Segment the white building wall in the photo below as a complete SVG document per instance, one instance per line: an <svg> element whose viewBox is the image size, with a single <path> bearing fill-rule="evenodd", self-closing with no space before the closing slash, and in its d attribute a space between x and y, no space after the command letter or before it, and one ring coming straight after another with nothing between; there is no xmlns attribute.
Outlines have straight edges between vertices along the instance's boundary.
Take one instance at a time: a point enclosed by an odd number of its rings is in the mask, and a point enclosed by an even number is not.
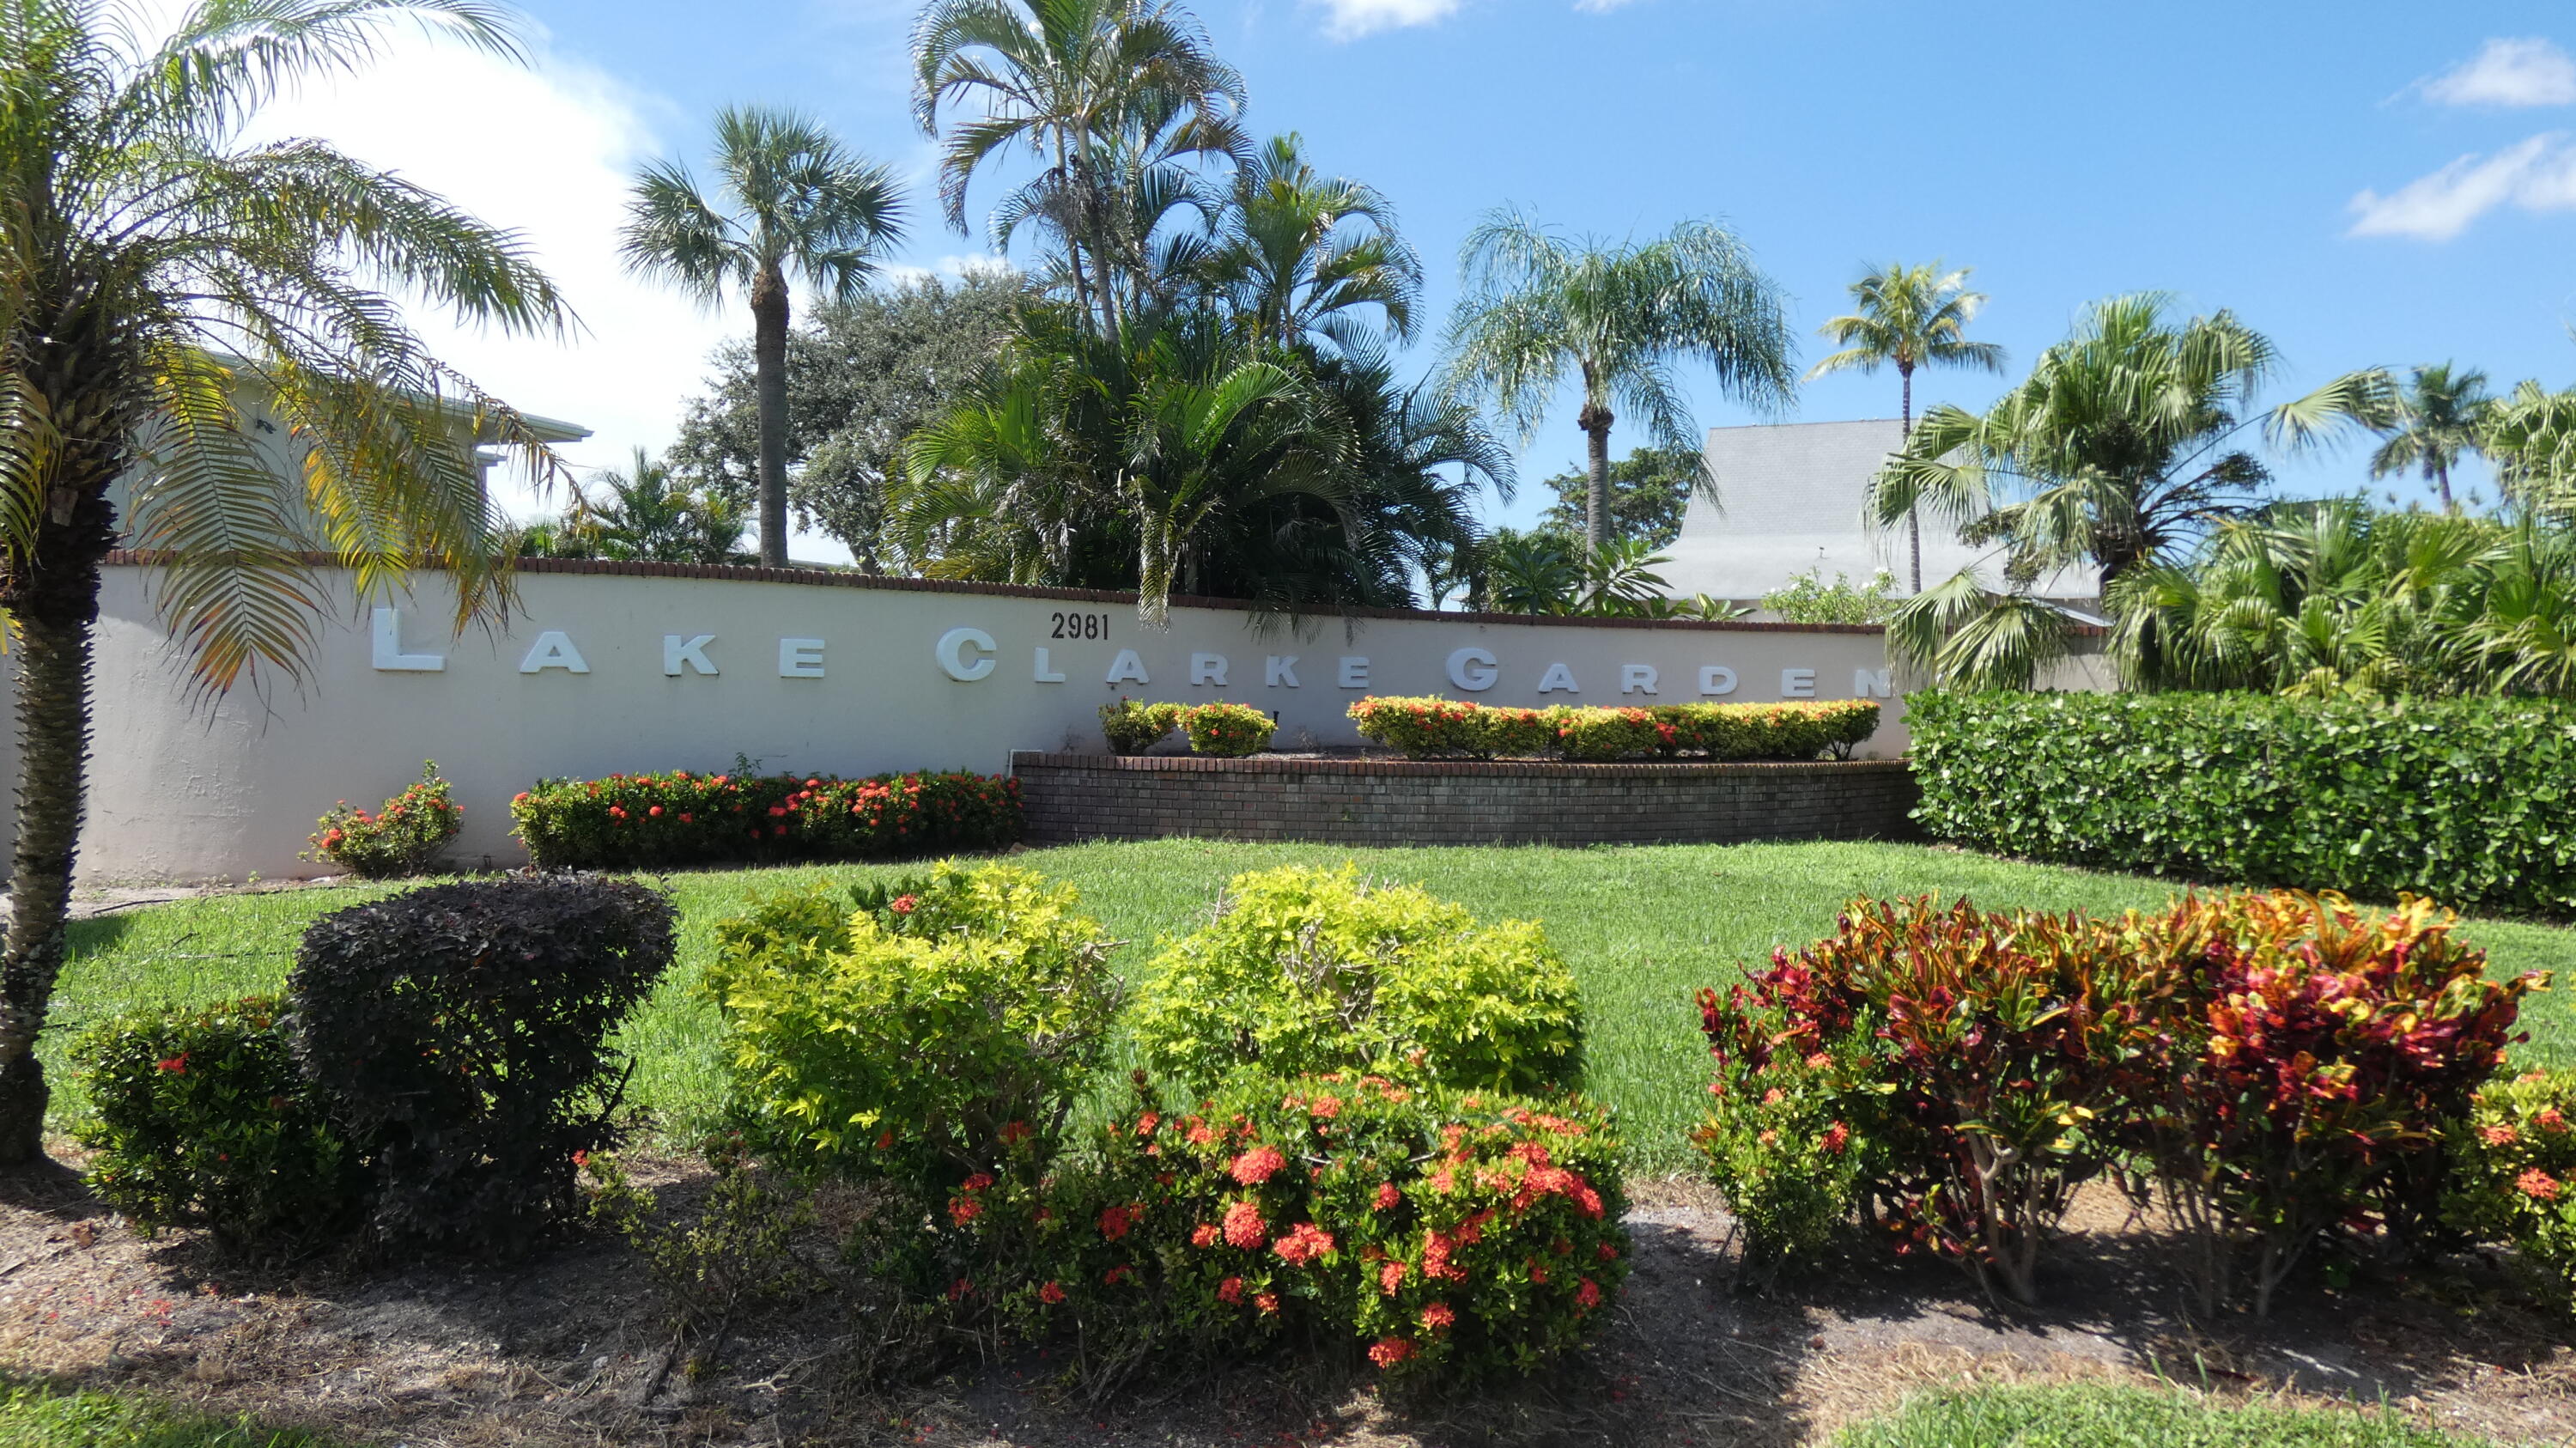
<svg viewBox="0 0 2576 1448"><path fill-rule="evenodd" d="M1001 772L1014 749L1102 749L1095 710L1121 696L1192 703L1225 698L1279 713L1278 746L1359 744L1345 708L1365 694L1439 694L1513 706L1859 697L1891 681L1879 633L1749 625L1606 623L1428 614L1317 622L1305 635L1259 631L1240 609L1175 607L1168 631L1143 631L1131 602L1085 602L973 589L629 576L597 571L524 572L508 626L449 637L445 600L427 594L400 607L399 634L384 651L338 578L344 623L327 631L302 688L278 679L210 703L192 697L186 669L150 608L151 568L108 568L98 650L93 786L80 866L85 884L320 874L297 858L320 813L342 798L372 808L435 757L467 813L458 858L511 864L524 857L507 835L506 801L540 777L731 767L738 752L771 770L852 775L928 768ZM1890 758L1902 751L1901 701L1890 697L1887 723L1863 753ZM1541 688L1554 665L1574 687Z"/></svg>

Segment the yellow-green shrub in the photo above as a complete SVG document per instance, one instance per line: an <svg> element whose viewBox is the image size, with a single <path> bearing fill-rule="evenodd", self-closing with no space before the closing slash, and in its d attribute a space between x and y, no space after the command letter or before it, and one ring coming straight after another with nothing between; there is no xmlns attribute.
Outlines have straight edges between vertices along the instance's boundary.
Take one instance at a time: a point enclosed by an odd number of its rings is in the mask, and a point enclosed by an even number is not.
<svg viewBox="0 0 2576 1448"><path fill-rule="evenodd" d="M1579 1065L1583 1029L1574 979L1535 921L1480 924L1464 909L1415 887L1375 883L1347 865L1339 871L1294 867L1243 875L1231 882L1210 924L1166 946L1138 1003L1134 1030L1147 1060L1157 1072L1203 1086L1247 1065L1287 1077L1353 1069L1471 1088L1531 1091L1572 1082Z"/></svg>
<svg viewBox="0 0 2576 1448"><path fill-rule="evenodd" d="M1105 964L1114 943L1097 923L1077 913L1078 893L1022 868L944 863L920 889L856 911L837 909L823 888L764 899L749 915L725 923L704 987L727 1018L722 1047L743 1129L755 1146L781 1160L940 1191L992 1163L1009 1144L1051 1145L1099 1062L1123 992Z"/></svg>

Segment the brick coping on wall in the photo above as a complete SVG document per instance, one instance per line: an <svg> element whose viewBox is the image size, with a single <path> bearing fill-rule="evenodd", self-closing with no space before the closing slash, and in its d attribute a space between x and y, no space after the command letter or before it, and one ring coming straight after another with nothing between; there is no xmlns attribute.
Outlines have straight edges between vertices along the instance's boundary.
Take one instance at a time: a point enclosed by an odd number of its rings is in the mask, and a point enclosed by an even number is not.
<svg viewBox="0 0 2576 1448"><path fill-rule="evenodd" d="M1413 760L1401 758L1346 759L1264 755L1236 758L1178 755L1127 756L1015 750L1008 760L1011 768L1079 769L1139 773L1281 774L1369 777L1652 779L1661 778L1847 776L1853 773L1911 773L1905 760L1781 762L1658 761L1593 763L1546 760Z"/></svg>
<svg viewBox="0 0 2576 1448"><path fill-rule="evenodd" d="M579 559L527 558L514 560L514 572L762 583L899 592L918 592L1132 606L1138 600L1135 592L1030 586L886 576L820 569ZM1322 610L1303 616L1310 623L1338 619L1431 621L1468 624L1682 631L1882 634L1882 625L1800 624L1738 620L1646 619L1580 615L1557 616L1452 612L1410 609L1353 608ZM1173 607L1257 613L1266 611L1249 600L1173 595L1169 601ZM162 560L156 555L142 550L116 550L105 559L110 566L151 566ZM329 554L304 554L303 561L314 568L340 566Z"/></svg>

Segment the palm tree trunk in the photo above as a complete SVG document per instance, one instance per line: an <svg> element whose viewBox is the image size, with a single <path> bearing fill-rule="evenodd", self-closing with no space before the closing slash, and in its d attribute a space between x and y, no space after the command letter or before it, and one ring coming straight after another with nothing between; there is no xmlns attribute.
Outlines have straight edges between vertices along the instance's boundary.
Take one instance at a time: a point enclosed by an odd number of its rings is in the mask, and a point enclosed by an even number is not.
<svg viewBox="0 0 2576 1448"><path fill-rule="evenodd" d="M1921 536L1917 508L1909 506L1907 520L1910 560L1910 592L1918 596L1922 591L1922 561ZM1911 421L1911 367L1901 366L1901 446L1910 441Z"/></svg>
<svg viewBox="0 0 2576 1448"><path fill-rule="evenodd" d="M1587 434L1589 462L1589 483L1586 512L1585 545L1587 557L1597 555L1606 540L1609 505L1609 440L1615 416L1607 406L1588 402L1578 418L1578 423Z"/></svg>
<svg viewBox="0 0 2576 1448"><path fill-rule="evenodd" d="M784 567L788 561L786 477L787 461L787 342L790 314L789 290L780 268L773 264L763 268L750 293L755 322L754 351L759 444L758 473L758 525L760 561L763 566Z"/></svg>
<svg viewBox="0 0 2576 1448"><path fill-rule="evenodd" d="M2444 514L2457 513L2450 485L2447 466L2437 464L2436 469L2437 488Z"/></svg>

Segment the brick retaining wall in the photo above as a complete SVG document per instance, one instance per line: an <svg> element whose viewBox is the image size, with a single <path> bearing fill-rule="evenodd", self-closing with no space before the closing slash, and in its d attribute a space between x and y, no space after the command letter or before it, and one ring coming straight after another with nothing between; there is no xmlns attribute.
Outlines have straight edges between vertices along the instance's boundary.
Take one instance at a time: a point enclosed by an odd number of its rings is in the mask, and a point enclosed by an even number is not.
<svg viewBox="0 0 2576 1448"><path fill-rule="evenodd" d="M1918 789L1905 762L1597 764L1153 756L1139 757L1022 752L1012 755L1012 770L1022 786L1032 844L1182 836L1240 840L1296 840L1352 845L1535 843L1736 843L1763 840L1910 838Z"/></svg>

